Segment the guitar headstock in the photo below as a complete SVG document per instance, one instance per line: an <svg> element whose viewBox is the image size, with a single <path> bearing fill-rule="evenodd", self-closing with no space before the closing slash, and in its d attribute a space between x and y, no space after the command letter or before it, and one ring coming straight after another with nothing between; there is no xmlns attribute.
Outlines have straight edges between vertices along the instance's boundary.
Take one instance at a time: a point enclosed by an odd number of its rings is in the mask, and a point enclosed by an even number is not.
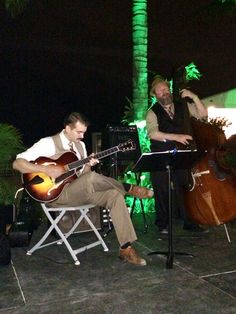
<svg viewBox="0 0 236 314"><path fill-rule="evenodd" d="M127 140L126 142L122 143L121 142L118 146L119 150L123 152L128 151L136 150L136 145L132 139Z"/></svg>

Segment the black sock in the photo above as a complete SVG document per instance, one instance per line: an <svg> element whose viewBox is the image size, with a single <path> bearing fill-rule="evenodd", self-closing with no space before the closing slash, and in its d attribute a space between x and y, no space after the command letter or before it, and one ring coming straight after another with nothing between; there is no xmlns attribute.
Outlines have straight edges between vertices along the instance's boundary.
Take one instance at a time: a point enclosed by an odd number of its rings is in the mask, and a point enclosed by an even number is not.
<svg viewBox="0 0 236 314"><path fill-rule="evenodd" d="M132 184L125 183L123 183L124 188L127 193L130 189L131 185Z"/></svg>
<svg viewBox="0 0 236 314"><path fill-rule="evenodd" d="M123 249L125 249L129 247L130 245L131 247L131 243L129 242L126 243L122 246L120 247Z"/></svg>

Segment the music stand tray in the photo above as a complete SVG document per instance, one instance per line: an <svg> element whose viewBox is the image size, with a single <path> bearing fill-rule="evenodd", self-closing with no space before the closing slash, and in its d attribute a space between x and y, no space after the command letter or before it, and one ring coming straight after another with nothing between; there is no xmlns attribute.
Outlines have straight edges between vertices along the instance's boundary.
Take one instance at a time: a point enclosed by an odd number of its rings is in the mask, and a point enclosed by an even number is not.
<svg viewBox="0 0 236 314"><path fill-rule="evenodd" d="M196 150L170 150L172 151L167 151L147 153L143 153L138 160L134 165L132 171L137 172L151 172L161 170L165 170L168 165L171 165L173 169L186 169L190 168L202 157L205 152Z"/></svg>
<svg viewBox="0 0 236 314"><path fill-rule="evenodd" d="M166 268L173 268L174 251L173 250L172 224L172 213L173 209L172 198L173 200L172 191L172 180L173 170L180 169L188 169L192 168L197 161L203 156L205 152L196 150L176 150L176 149L169 151L158 152L146 153L142 154L134 166L133 169L134 172L152 172L162 170L166 170L168 173L168 185L169 205L168 212L169 210L168 241L168 252L152 252L147 255L159 254L163 254L167 256ZM183 255L193 256L192 254L186 253L177 253Z"/></svg>

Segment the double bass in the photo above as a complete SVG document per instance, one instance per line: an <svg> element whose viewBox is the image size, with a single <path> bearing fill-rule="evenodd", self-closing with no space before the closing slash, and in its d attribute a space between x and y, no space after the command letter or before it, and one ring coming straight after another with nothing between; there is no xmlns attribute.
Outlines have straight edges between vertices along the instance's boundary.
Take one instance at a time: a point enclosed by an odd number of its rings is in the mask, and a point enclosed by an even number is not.
<svg viewBox="0 0 236 314"><path fill-rule="evenodd" d="M220 225L228 222L236 218L236 179L235 172L231 169L224 166L222 162L222 156L227 156L227 147L229 146L223 130L208 123L193 119L192 122L192 126L193 132L197 146L197 149L206 152L202 158L197 163L192 170L192 186L185 194L185 201L187 214L191 219L199 224L206 225Z"/></svg>

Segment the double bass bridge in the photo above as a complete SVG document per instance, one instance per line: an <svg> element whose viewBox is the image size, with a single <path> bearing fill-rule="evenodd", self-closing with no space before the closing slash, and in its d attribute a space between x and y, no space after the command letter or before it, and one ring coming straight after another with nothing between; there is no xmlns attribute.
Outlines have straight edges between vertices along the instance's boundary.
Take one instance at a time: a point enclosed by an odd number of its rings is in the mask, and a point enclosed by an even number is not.
<svg viewBox="0 0 236 314"><path fill-rule="evenodd" d="M210 170L198 171L198 169L196 169L195 172L191 172L192 178L192 186L189 191L193 191L196 186L196 178L198 178L202 176L203 175L210 174Z"/></svg>

